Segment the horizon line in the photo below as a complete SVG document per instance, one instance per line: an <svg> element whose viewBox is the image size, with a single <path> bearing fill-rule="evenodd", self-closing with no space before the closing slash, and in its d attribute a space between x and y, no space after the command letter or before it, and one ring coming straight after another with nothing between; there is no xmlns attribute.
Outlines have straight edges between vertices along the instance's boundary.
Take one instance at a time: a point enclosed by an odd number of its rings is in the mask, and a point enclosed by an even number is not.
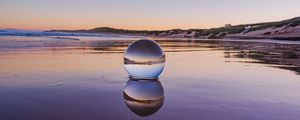
<svg viewBox="0 0 300 120"><path fill-rule="evenodd" d="M30 29L14 28L2 28L0 27L1 30L6 30L4 29L9 30L7 29L16 30L20 30L37 31L41 31L58 30L88 30L98 28L106 28L104 27L110 28L126 30L130 30L143 31L160 31L173 30L178 29L182 30L199 29L209 29L225 27L225 25L228 25L226 24L222 25L224 26L214 26L207 28L174 28L158 29L134 29L121 27L113 26L108 27L110 26L95 27L85 28L68 29L64 29L60 28L56 29L57 28L53 29L49 28L45 29ZM233 26L239 25L256 24L266 23L273 22L278 22L291 19L300 17L300 16L295 16L297 17L288 18L280 20L268 21L252 23L245 23L235 24L227 23Z"/></svg>

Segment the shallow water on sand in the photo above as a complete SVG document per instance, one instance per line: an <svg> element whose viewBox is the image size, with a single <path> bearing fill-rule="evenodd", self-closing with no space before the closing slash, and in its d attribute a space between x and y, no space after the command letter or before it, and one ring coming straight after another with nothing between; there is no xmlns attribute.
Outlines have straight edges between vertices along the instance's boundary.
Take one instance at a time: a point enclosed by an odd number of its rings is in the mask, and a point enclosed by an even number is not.
<svg viewBox="0 0 300 120"><path fill-rule="evenodd" d="M193 42L189 41L173 42L159 41L166 53L166 66L158 82L149 83L129 80L123 64L124 51L131 41L119 41L109 42L105 41L81 42L72 41L72 45L66 41L57 41L53 43L48 41L34 42L37 46L22 47L25 43L13 45L17 43L10 44L11 47L2 47L0 53L0 120L65 120L70 119L75 120L90 119L122 119L126 120L139 119L190 119L223 120L233 119L244 120L264 120L268 119L277 120L298 120L300 116L300 78L297 64L281 64L261 58L258 53L247 52L236 49L228 49L213 42ZM127 88L130 92L125 94Z"/></svg>

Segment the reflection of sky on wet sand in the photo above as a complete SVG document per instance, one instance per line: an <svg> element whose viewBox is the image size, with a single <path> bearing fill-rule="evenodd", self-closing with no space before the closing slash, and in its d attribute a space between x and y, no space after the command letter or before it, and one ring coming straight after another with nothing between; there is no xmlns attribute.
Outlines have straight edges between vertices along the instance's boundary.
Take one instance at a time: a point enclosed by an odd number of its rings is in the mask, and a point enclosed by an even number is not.
<svg viewBox="0 0 300 120"><path fill-rule="evenodd" d="M186 43L182 42L168 47L162 45L166 51L167 60L166 67L160 78L163 85L165 99L162 107L154 114L143 119L155 120L153 119L214 119L223 120L228 119L265 120L267 119L278 120L286 119L291 120L297 120L300 116L300 97L298 94L300 82L300 76L293 71L270 66L270 64L264 64L252 58L226 57L227 53L210 43ZM59 120L66 119L71 119L75 120L84 119L139 119L140 117L132 113L124 103L123 89L128 79L128 75L124 69L123 60L123 53L107 51L107 48L112 49L115 47L109 46L104 47L82 46L67 49L59 47L28 51L12 51L0 53L0 112L0 118L13 120L21 119L41 119L46 118ZM118 46L116 50L123 51L126 47Z"/></svg>
<svg viewBox="0 0 300 120"><path fill-rule="evenodd" d="M1 67L6 68L4 69L0 69L0 73L7 73L30 72L45 72L49 71L61 72L68 71L73 72L92 71L103 70L103 69L107 70L115 68L119 65L123 63L117 60L123 60L119 56L107 54L106 55L88 54L68 53L52 52L54 53L46 54L42 53L34 54L16 54L9 55L5 57L0 57L1 58Z"/></svg>

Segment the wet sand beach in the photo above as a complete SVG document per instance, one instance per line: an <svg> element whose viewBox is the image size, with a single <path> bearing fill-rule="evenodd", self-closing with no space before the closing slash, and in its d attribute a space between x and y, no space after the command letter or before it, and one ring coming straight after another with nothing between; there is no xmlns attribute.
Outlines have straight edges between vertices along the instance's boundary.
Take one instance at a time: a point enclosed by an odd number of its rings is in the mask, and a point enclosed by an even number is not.
<svg viewBox="0 0 300 120"><path fill-rule="evenodd" d="M35 37L2 37L0 39L0 120L61 120L104 119L108 120L119 119L127 120L140 119L154 120L159 119L171 119L175 120L188 119L223 120L233 119L246 120L297 120L300 116L300 96L298 92L300 88L300 62L300 44L235 41L201 40L157 40L166 53L166 66L158 81L150 82L132 82L125 71L123 58L125 50L134 39L127 39L109 40L93 38L76 40L53 40L53 38ZM153 86L149 88L145 87L146 91L149 89L157 92L158 99L154 101L138 101L138 99L126 94L126 89L140 85Z"/></svg>

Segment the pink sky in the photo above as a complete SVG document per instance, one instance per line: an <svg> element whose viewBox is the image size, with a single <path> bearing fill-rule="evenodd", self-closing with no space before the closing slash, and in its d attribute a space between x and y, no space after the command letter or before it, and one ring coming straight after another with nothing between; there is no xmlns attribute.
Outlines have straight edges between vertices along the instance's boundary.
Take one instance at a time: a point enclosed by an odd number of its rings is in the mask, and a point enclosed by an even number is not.
<svg viewBox="0 0 300 120"><path fill-rule="evenodd" d="M275 21L292 18L293 17L300 16L300 0L75 0L7 0L0 0L0 28L31 29L38 30L61 29L88 29L96 27L103 27L103 26L128 29L144 29L149 30L160 29L172 29L179 28L183 29L194 28L204 28L219 27L225 24L232 24L255 23L260 22Z"/></svg>

